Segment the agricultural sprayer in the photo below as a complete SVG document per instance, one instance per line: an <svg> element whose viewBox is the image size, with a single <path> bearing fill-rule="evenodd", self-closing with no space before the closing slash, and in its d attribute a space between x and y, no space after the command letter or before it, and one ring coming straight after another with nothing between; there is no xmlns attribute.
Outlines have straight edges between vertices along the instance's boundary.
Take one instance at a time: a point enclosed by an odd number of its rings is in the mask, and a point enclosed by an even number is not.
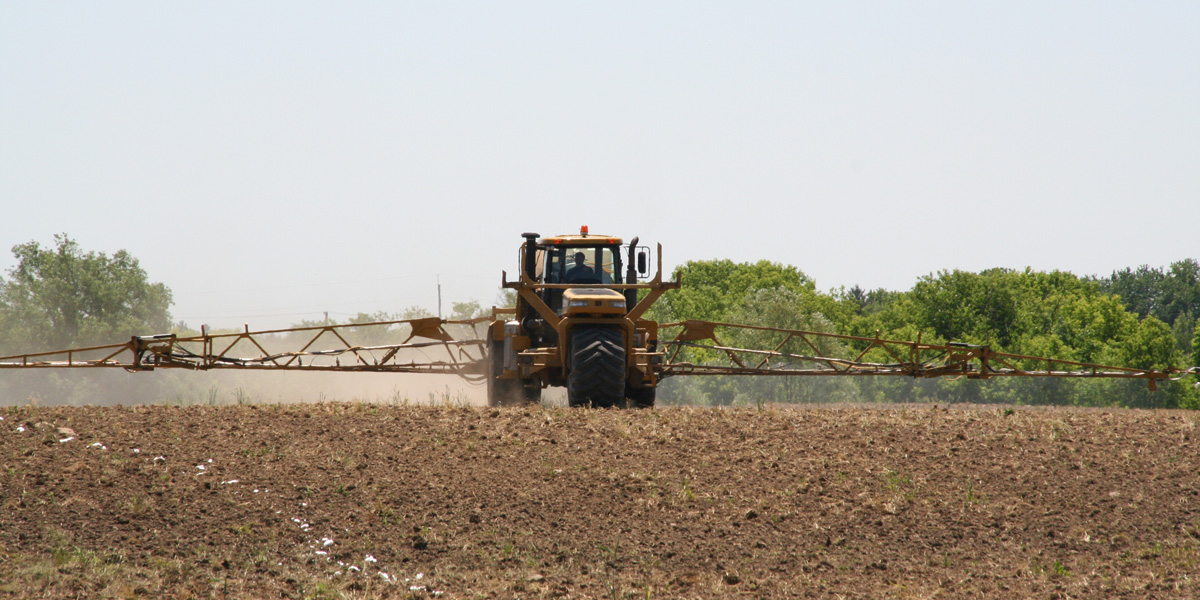
<svg viewBox="0 0 1200 600"><path fill-rule="evenodd" d="M450 374L486 383L490 406L539 402L544 388L565 387L569 405L653 407L657 388L665 378L680 376L847 376L986 379L1004 377L1143 379L1153 390L1158 382L1200 372L1200 368L1155 370L1097 364L998 352L985 345L899 340L696 320L661 323L646 318L647 311L663 294L681 286L681 281L663 281L661 244L657 247L655 272L650 274L650 248L612 236L590 234L585 226L578 234L542 237L535 233L523 234L516 279L502 274L502 288L515 292L515 307L493 308L490 316L473 319L428 318L254 331L211 332L203 326L199 335L164 334L136 336L122 343L0 357L0 369L118 368L136 372L158 369L377 372ZM754 342L727 343L721 338Z"/></svg>

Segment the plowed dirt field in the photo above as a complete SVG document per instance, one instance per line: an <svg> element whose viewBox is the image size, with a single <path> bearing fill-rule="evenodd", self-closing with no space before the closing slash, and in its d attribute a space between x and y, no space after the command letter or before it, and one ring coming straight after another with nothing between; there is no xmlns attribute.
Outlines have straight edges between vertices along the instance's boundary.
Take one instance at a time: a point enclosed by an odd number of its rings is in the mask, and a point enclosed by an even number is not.
<svg viewBox="0 0 1200 600"><path fill-rule="evenodd" d="M716 598L733 597L904 598L1200 598L1200 414L1192 412L932 407L815 407L726 410L672 408L642 411L387 406L330 403L297 405L94 408L0 408L0 596L66 598L141 597L206 598Z"/></svg>

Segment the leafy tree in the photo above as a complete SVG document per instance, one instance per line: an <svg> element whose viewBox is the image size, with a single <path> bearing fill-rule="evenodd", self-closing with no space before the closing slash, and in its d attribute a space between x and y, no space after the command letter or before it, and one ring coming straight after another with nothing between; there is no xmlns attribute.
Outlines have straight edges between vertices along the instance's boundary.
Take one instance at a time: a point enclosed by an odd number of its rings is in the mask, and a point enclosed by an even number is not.
<svg viewBox="0 0 1200 600"><path fill-rule="evenodd" d="M415 305L414 305L404 309L395 317L400 320L405 320L423 318L434 316L432 312L425 308Z"/></svg>
<svg viewBox="0 0 1200 600"><path fill-rule="evenodd" d="M958 341L985 344L1002 351L1095 362L1108 346L1128 336L1137 322L1136 316L1128 312L1116 296L1102 293L1095 282L1080 279L1069 273L992 269L978 273L947 271L922 278L910 292L896 295L874 312L854 317L844 330L854 335L869 336L879 329L885 337L909 339L919 330L927 342Z"/></svg>
<svg viewBox="0 0 1200 600"><path fill-rule="evenodd" d="M131 335L164 332L172 327L168 308L172 301L171 291L163 284L150 282L137 259L122 249L111 256L93 251L86 252L66 234L58 234L53 248L44 248L35 241L13 246L12 251L19 264L8 271L9 279L0 278L0 341L9 353L118 342Z"/></svg>
<svg viewBox="0 0 1200 600"><path fill-rule="evenodd" d="M342 323L332 320L306 320L290 325L294 328L307 328L340 325L353 325L353 327L340 328L337 333L351 345L369 346L399 343L405 339L411 330L408 326L396 325L366 325L370 323L417 319L433 316L430 311L422 307L413 305L399 312L377 311L372 313L360 312ZM316 335L312 331L283 333L281 345L274 349L281 351L295 350L298 344L305 343ZM333 335L325 333L308 349L315 350L324 350L345 345Z"/></svg>
<svg viewBox="0 0 1200 600"><path fill-rule="evenodd" d="M754 290L787 290L797 294L806 311L820 313L832 319L850 311L831 296L817 292L813 281L796 267L764 260L753 263L738 263L725 259L704 261L690 261L676 268L673 276L684 284L682 288L667 293L652 309L651 317L661 322L692 319L728 322L745 300L748 293Z"/></svg>
<svg viewBox="0 0 1200 600"><path fill-rule="evenodd" d="M1200 320L1198 320L1195 325L1191 345L1191 362L1193 366L1200 366Z"/></svg>
<svg viewBox="0 0 1200 600"><path fill-rule="evenodd" d="M1138 322L1136 326L1122 345L1121 350L1117 355L1120 365L1146 369L1156 369L1160 370L1176 366L1178 362L1178 354L1175 341L1170 329L1165 323L1153 317L1149 317Z"/></svg>
<svg viewBox="0 0 1200 600"><path fill-rule="evenodd" d="M1136 270L1129 268L1113 272L1109 278L1098 280L1104 291L1118 295L1128 309L1142 317L1161 314L1162 304L1162 283L1165 276L1161 269L1153 268L1143 264Z"/></svg>
<svg viewBox="0 0 1200 600"><path fill-rule="evenodd" d="M1176 319L1184 314L1193 315L1200 314L1200 262L1194 259L1186 259L1171 264L1164 281L1162 314L1154 315L1167 324L1173 324Z"/></svg>
<svg viewBox="0 0 1200 600"><path fill-rule="evenodd" d="M813 295L781 288L752 290L748 292L742 305L736 310L732 320L738 324L825 333L837 333L834 324L819 312L822 302L815 301ZM737 394L747 403L768 401L785 402L816 401L846 401L855 399L856 391L852 382L842 378L824 377L735 377ZM731 343L740 347L774 350L795 356L842 357L848 352L845 343L835 338L808 337L807 341L773 332L748 329L735 331ZM771 362L796 368L810 369L817 367L816 363L772 358Z"/></svg>
<svg viewBox="0 0 1200 600"><path fill-rule="evenodd" d="M764 326L777 328L834 331L833 319L848 320L853 312L853 304L816 291L814 282L796 267L772 262L738 263L729 260L690 261L676 269L674 276L683 282L683 288L668 293L652 309L649 317L662 323L692 319ZM815 388L809 383L778 378L705 377L697 380L670 379L662 397L666 401L678 400L716 404L762 401L789 401L829 397L828 385ZM721 334L731 336L720 341L746 347L776 347L782 336L763 332L733 330ZM718 352L689 348L679 355L679 360L723 362L726 358ZM811 350L799 347L802 342L795 340L781 350L809 354Z"/></svg>
<svg viewBox="0 0 1200 600"><path fill-rule="evenodd" d="M1174 328L1151 316L1139 319L1103 281L1081 279L1069 273L994 269L977 273L946 271L920 279L910 292L881 294L882 301L871 305L869 295L855 289L841 293L838 300L852 308L848 322L838 324L839 332L870 338L878 331L884 338L913 340L920 331L925 342L961 341L988 344L998 351L1094 363L1163 368L1180 364L1182 354L1190 351L1195 334L1195 319L1186 310L1176 318ZM1144 406L1188 406L1200 393L1187 386L1169 386L1170 393L1149 394L1143 382L1006 379L1002 380L949 382L939 381L920 382L857 380L860 392L865 400L920 401L949 401ZM1147 306L1165 306L1165 281L1188 282L1191 261L1180 261L1171 274L1158 279L1151 269L1142 270L1143 280L1157 282L1155 295L1143 294ZM1033 369L1046 368L1038 361L1017 361L1015 365ZM1172 298L1184 298L1189 285L1181 285ZM877 352L867 355L867 360L887 360Z"/></svg>
<svg viewBox="0 0 1200 600"><path fill-rule="evenodd" d="M868 293L859 286L855 285L848 290L842 289L839 295L841 300L850 306L854 314L861 315L865 313L868 302Z"/></svg>
<svg viewBox="0 0 1200 600"><path fill-rule="evenodd" d="M164 284L151 282L135 258L123 249L112 255L84 250L65 234L56 235L54 246L47 249L34 241L12 247L17 263L0 282L0 355L124 342L132 335L162 333L174 329L168 311L172 295ZM79 371L50 369L14 372L0 380L0 402L30 401L57 404L152 402L167 397L180 390L180 379L163 373L149 379L109 369Z"/></svg>
<svg viewBox="0 0 1200 600"><path fill-rule="evenodd" d="M1200 315L1200 262L1195 259L1185 259L1171 264L1168 269L1154 268L1144 265L1135 270L1129 268L1113 272L1110 278L1097 280L1104 291L1120 296L1127 308L1142 318L1152 316L1169 325L1176 331L1179 349L1186 352L1188 348L1187 332L1196 315Z"/></svg>
<svg viewBox="0 0 1200 600"><path fill-rule="evenodd" d="M845 314L856 316L867 316L877 314L885 310L892 305L904 294L880 288L868 292L856 285L848 290L844 289L838 290L834 295L837 300L847 307Z"/></svg>
<svg viewBox="0 0 1200 600"><path fill-rule="evenodd" d="M495 301L495 306L501 308L511 308L516 307L518 295L516 291L511 289L501 289L497 294Z"/></svg>
<svg viewBox="0 0 1200 600"><path fill-rule="evenodd" d="M1042 327L1032 328L1023 331L1021 341L1010 348L1012 352L1090 362L1103 362L1106 358L1107 348L1125 338L1133 331L1137 322L1136 316L1126 311L1117 297L1110 295L1077 293L1055 297L1041 307L1052 321ZM1039 348L1026 342L1039 337L1039 332L1055 337L1063 343L1064 347L1062 354L1043 354ZM1030 306L1030 311L1036 310L1037 306Z"/></svg>
<svg viewBox="0 0 1200 600"><path fill-rule="evenodd" d="M1193 339L1196 332L1196 317L1190 312L1186 312L1179 315L1175 320L1171 328L1173 336L1175 337L1178 350L1185 355L1196 356L1193 351L1192 344Z"/></svg>
<svg viewBox="0 0 1200 600"><path fill-rule="evenodd" d="M921 278L911 292L914 311L913 316L917 323L930 330L940 338L978 343L992 343L1007 347L1012 339L1015 322L1018 318L1015 286L1007 271L997 269L977 274L960 271L941 272L935 277Z"/></svg>
<svg viewBox="0 0 1200 600"><path fill-rule="evenodd" d="M483 308L480 302L476 300L461 302L453 302L451 308L451 315L446 319L451 320L467 320L482 316L489 313L490 309Z"/></svg>
<svg viewBox="0 0 1200 600"><path fill-rule="evenodd" d="M365 325L360 327L352 327L344 329L343 336L353 344L367 346L381 345L393 342L397 335L397 326L364 326L369 323L391 321L400 319L399 315L385 311L378 311L374 313L360 312L348 320L346 324L359 325Z"/></svg>

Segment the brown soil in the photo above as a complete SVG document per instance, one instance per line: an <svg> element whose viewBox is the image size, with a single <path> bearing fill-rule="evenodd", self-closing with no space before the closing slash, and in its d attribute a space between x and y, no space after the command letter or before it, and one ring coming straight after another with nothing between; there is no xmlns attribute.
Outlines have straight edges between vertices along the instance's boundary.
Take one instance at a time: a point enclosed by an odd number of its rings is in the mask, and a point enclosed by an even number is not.
<svg viewBox="0 0 1200 600"><path fill-rule="evenodd" d="M818 597L823 598L1200 598L1200 413L914 407L815 407L757 410L664 409L652 411L444 408L326 404L216 407L0 408L0 597L369 598L581 597L616 598Z"/></svg>

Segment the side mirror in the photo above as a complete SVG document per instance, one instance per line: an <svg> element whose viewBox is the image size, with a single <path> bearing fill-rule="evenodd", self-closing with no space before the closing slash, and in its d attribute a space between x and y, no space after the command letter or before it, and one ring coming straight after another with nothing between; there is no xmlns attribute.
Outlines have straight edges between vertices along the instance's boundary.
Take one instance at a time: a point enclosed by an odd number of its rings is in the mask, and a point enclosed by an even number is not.
<svg viewBox="0 0 1200 600"><path fill-rule="evenodd" d="M640 250L637 255L637 269L639 277L648 277L648 253L644 250Z"/></svg>

